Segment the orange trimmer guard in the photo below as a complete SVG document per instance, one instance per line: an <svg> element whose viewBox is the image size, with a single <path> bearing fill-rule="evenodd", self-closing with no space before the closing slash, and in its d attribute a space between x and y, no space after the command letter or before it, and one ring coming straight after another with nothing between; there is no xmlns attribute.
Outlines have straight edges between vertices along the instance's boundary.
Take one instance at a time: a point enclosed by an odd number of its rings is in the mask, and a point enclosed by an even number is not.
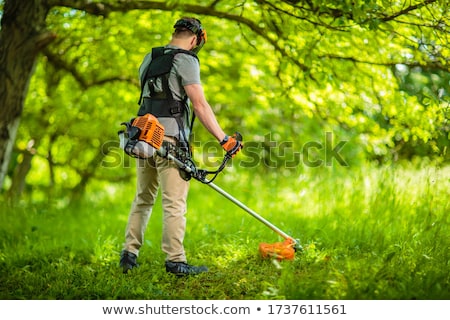
<svg viewBox="0 0 450 320"><path fill-rule="evenodd" d="M277 242L272 244L264 243L260 243L259 248L260 253L263 258L275 258L278 260L293 260L295 256L295 248L294 250L295 242L293 239L289 238L282 242Z"/></svg>

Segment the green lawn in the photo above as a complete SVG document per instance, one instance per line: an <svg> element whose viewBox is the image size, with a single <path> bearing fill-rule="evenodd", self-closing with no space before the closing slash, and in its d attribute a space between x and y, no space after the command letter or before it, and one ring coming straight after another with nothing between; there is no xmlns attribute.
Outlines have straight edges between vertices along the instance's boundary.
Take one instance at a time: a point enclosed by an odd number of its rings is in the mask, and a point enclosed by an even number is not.
<svg viewBox="0 0 450 320"><path fill-rule="evenodd" d="M304 251L297 253L294 261L261 260L257 250L259 242L273 242L281 240L279 236L247 213L208 187L196 181L191 181L188 218L188 229L185 245L191 263L209 265L210 273L188 278L177 278L164 271L164 256L160 250L161 228L160 204L155 209L147 230L145 245L139 258L140 267L127 276L121 273L118 263L128 211L133 195L133 181L126 186L92 185L85 201L65 206L62 202L30 204L24 201L12 207L3 202L0 209L0 299L7 299L450 299L449 248L450 241L449 212L450 168L379 168L368 166L359 168L312 168L299 173L278 172L258 173L251 170L229 169L214 182L286 232L301 241Z"/></svg>

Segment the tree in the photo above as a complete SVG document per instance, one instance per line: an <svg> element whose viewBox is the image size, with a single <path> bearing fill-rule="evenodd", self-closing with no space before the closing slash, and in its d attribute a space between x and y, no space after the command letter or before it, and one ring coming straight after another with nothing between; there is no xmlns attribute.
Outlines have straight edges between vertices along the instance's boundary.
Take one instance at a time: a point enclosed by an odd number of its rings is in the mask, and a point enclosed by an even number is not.
<svg viewBox="0 0 450 320"><path fill-rule="evenodd" d="M50 8L41 1L5 1L1 23L0 42L0 84L0 138L0 186L2 186L8 167L10 157L19 124L28 87L39 52L54 39L55 35L45 29L45 18Z"/></svg>
<svg viewBox="0 0 450 320"><path fill-rule="evenodd" d="M38 61L70 75L80 93L93 88L104 88L114 81L130 82L135 77L125 69L110 68L113 73L101 72L90 62L84 68L79 61L92 62L83 51L89 46L85 43L78 49L76 35L70 27L64 30L64 21L71 25L78 21L94 22L96 17L108 21L116 20L118 25L127 13L136 17L154 18L160 12L188 13L207 17L225 32L229 27L240 40L235 42L228 48L241 47L243 51L226 49L230 39L217 39L209 53L224 57L229 54L241 68L237 76L229 69L229 80L234 82L235 102L255 105L251 112L243 110L250 117L241 120L249 127L268 128L279 125L279 133L294 136L304 134L306 129L295 124L301 119L314 119L314 126L337 127L345 131L356 131L360 137L359 143L373 156L382 156L404 147L405 140L438 141L449 130L445 123L444 107L448 97L448 89L439 85L440 94L428 105L412 114L408 106L417 102L401 92L393 70L400 65L409 69L434 70L445 76L449 73L448 21L449 9L444 0L425 0L406 3L392 0L372 1L279 1L198 1L195 5L185 1L98 1L76 0L38 0L16 1L6 0L3 9L0 36L0 161L0 187L5 178L31 77ZM211 88L218 110L226 101L223 90ZM421 131L424 113L433 118L434 124ZM85 25L76 30L94 35L95 29ZM227 83L211 72L206 76L213 81ZM224 70L206 60L208 70ZM72 166L82 176L86 168ZM280 110L270 107L275 104L286 106ZM273 123L276 118L284 119L282 124ZM130 30L130 37L138 36Z"/></svg>

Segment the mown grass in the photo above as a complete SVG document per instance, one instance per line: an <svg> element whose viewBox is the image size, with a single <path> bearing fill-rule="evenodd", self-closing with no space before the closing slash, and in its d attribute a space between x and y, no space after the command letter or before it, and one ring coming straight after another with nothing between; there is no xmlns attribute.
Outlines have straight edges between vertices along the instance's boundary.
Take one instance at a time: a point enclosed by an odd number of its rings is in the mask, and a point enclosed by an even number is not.
<svg viewBox="0 0 450 320"><path fill-rule="evenodd" d="M294 261L279 262L260 259L257 250L259 242L275 242L281 239L271 230L210 188L195 181L191 182L187 233L185 244L190 263L208 265L211 272L194 277L178 278L164 272L164 256L160 250L161 228L160 204L154 210L139 259L140 268L125 276L117 266L129 207L133 194L133 182L120 188L109 185L91 186L88 199L72 205L18 203L12 206L2 202L0 220L0 299L304 299L449 299L449 246L450 242L449 213L450 168L426 168L418 169L365 167L312 169L294 174L280 172L261 175L248 169L245 173L231 169L216 180L217 184L302 243L305 251L297 253Z"/></svg>

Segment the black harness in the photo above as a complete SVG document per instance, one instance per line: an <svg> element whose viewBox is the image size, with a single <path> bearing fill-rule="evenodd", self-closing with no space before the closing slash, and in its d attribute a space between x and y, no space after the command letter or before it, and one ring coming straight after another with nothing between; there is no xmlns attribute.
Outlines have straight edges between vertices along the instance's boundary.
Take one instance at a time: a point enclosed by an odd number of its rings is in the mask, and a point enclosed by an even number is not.
<svg viewBox="0 0 450 320"><path fill-rule="evenodd" d="M171 117L176 120L180 131L186 143L190 143L186 136L183 123L183 117L189 118L187 101L189 97L185 96L182 101L175 100L169 86L169 78L171 69L173 65L174 56L179 53L189 54L199 60L195 53L187 50L179 49L174 49L162 47L157 47L152 49L152 59L149 65L143 71L141 77L141 93L138 104L140 105L138 116L142 116L149 113L157 117ZM158 78L162 79L162 92L155 92L155 85ZM147 83L150 93L150 98L143 97L143 91ZM190 127L191 133L195 117L195 113L193 113Z"/></svg>

